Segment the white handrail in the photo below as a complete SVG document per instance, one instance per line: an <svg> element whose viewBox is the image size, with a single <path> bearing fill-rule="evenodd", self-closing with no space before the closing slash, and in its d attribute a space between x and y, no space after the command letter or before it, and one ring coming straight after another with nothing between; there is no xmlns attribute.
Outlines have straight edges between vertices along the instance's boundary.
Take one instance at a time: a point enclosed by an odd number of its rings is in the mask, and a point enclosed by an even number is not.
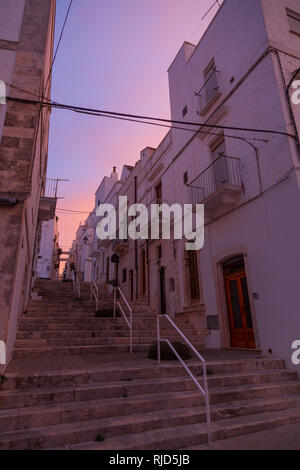
<svg viewBox="0 0 300 470"><path fill-rule="evenodd" d="M78 279L76 278L74 278L73 281L73 293L77 295L78 298L80 298L80 283Z"/></svg>
<svg viewBox="0 0 300 470"><path fill-rule="evenodd" d="M93 296L96 303L96 312L98 309L99 297L99 293L98 286L97 286L95 281L93 280L91 281L90 292L90 300L92 303Z"/></svg>
<svg viewBox="0 0 300 470"><path fill-rule="evenodd" d="M134 352L133 351L132 336L133 332L132 323L132 309L125 296L119 287L115 287L114 292L114 308L113 317L116 318L116 306L118 306L129 328L130 332L130 353ZM120 303L117 299L117 292L119 292L126 305L129 310L129 321Z"/></svg>
<svg viewBox="0 0 300 470"><path fill-rule="evenodd" d="M210 410L209 399L207 379L207 374L206 361L203 357L195 348L178 327L168 315L164 314L165 315L157 315L157 351L158 363L161 363L160 344L162 342L166 342L192 379L195 384L204 396L205 400L206 412L207 431L208 437L208 443L209 447L212 447L212 438L211 429ZM167 319L169 322L176 330L182 338L202 363L203 371L204 388L200 385L197 379L183 360L177 352L171 343L168 339L162 339L160 336L160 319L162 317Z"/></svg>

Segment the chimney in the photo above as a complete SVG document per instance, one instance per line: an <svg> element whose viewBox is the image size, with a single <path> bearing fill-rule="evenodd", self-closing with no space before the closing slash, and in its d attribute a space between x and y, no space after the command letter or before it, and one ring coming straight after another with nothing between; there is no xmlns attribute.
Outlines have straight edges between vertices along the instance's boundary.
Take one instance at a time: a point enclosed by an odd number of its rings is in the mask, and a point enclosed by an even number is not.
<svg viewBox="0 0 300 470"><path fill-rule="evenodd" d="M116 166L113 166L113 171L110 176L112 178L115 180L118 180L118 173L116 171Z"/></svg>

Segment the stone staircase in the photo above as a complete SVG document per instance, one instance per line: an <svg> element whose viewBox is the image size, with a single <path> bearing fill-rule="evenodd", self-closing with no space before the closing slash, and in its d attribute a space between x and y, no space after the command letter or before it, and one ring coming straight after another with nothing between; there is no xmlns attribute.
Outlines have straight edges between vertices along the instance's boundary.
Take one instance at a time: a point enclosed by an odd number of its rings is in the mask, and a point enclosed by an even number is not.
<svg viewBox="0 0 300 470"><path fill-rule="evenodd" d="M82 284L83 300L75 301L72 295L72 286L66 283L52 284L47 281L41 281L36 284L36 291L43 299L31 301L25 314L20 321L15 357L0 380L0 449L88 449L131 450L135 449L174 450L189 448L207 442L207 436L204 400L183 368L177 361L163 362L159 365L154 361L146 358L145 350L155 337L152 320L148 323L144 312L135 322L135 354L128 354L128 330L123 319L95 318L93 309L87 301L88 287ZM216 358L207 351L203 351L209 372L208 385L210 397L213 440L221 439L300 422L300 384L296 372L286 369L282 359L258 357L254 355L226 359L226 351ZM202 368L198 361L192 359L187 361L195 376L202 382ZM195 331L184 321L180 326L193 338ZM109 305L111 299L103 293L103 302ZM166 326L166 336L170 333Z"/></svg>
<svg viewBox="0 0 300 470"><path fill-rule="evenodd" d="M126 358L117 357L115 363L105 366L99 361L98 367L77 370L61 369L55 371L7 372L0 388L0 449L107 449L111 450L134 449L171 450L184 448L205 443L207 439L204 401L181 366L176 363L165 363L159 366L152 361L146 359L128 364ZM293 423L300 422L300 385L295 372L285 369L283 361L276 359L245 359L241 360L209 362L210 373L208 380L210 395L213 438L215 440ZM201 366L193 361L189 363L193 372L201 380Z"/></svg>
<svg viewBox="0 0 300 470"><path fill-rule="evenodd" d="M81 282L81 299L75 299L72 290L72 284L59 281L36 280L34 291L42 298L37 300L30 300L25 313L20 319L14 353L14 358L53 355L84 354L93 354L113 352L127 352L129 348L129 329L123 317L111 318L95 317L95 303L90 302L90 284ZM152 343L156 341L156 316L147 313L148 305L135 305L133 313L133 352L147 351ZM177 319L176 323L199 350L203 348L203 340L192 325L185 319ZM100 308L113 308L113 296L102 288L99 293L100 303ZM162 335L166 335L170 340L180 340L179 335L173 327L166 321L162 323Z"/></svg>

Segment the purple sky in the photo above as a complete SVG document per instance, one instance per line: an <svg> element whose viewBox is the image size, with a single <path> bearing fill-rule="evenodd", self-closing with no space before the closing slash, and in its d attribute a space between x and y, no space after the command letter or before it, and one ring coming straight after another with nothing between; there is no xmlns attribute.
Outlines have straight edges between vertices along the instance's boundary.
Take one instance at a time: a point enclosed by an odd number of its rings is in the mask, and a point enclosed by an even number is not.
<svg viewBox="0 0 300 470"><path fill-rule="evenodd" d="M169 98L167 70L184 40L197 43L217 9L217 4L202 22L201 18L215 0L74 0L59 51L53 68L52 99L62 103L130 113L169 117ZM166 132L165 128L77 114L69 111L55 110L51 113L48 177L68 178L71 182L61 183L60 194L66 198L58 201L58 207L86 211L92 210L94 202L94 193L103 177L110 174L115 165L120 176L123 163L134 164L139 158L139 151L148 145L156 147ZM58 211L60 238L60 243L63 248L70 246L80 222L87 217L83 214L72 214ZM57 0L56 41L62 25L70 0Z"/></svg>

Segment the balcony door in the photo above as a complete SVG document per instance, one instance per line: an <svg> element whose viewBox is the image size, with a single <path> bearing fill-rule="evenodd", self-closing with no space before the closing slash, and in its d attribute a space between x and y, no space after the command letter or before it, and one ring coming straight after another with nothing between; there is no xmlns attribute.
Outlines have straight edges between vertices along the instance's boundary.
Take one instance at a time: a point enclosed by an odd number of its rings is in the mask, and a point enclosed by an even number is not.
<svg viewBox="0 0 300 470"><path fill-rule="evenodd" d="M212 157L213 161L212 170L213 168L212 175L212 179L216 191L223 185L229 183L229 170L227 161L226 157L221 155L226 155L226 151L225 140L223 139L218 141L218 143L211 148Z"/></svg>
<svg viewBox="0 0 300 470"><path fill-rule="evenodd" d="M244 263L243 257L241 256L228 262L223 265L226 298L227 302L228 318L230 333L232 347L255 348L255 342L250 304L249 299L248 289Z"/></svg>

